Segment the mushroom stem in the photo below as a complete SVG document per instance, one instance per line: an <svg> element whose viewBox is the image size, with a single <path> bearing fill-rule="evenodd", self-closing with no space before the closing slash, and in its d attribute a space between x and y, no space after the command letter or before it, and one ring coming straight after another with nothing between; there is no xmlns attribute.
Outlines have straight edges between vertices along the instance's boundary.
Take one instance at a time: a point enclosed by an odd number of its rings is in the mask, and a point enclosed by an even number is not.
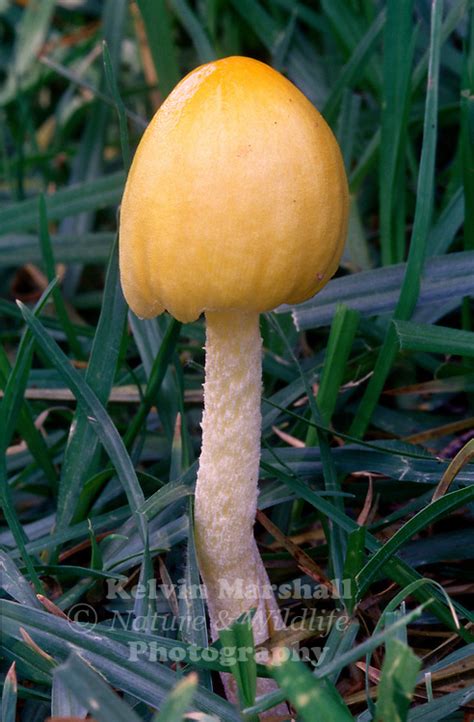
<svg viewBox="0 0 474 722"><path fill-rule="evenodd" d="M268 638L275 629L281 629L284 625L254 538L253 529L257 505L261 426L261 367L262 345L259 329L259 313L227 312L207 312L206 355L206 377L204 387L204 412L202 424L202 448L196 489L195 512L195 526L198 560L206 591L213 638L217 638L219 629L228 626L245 612L257 607L253 622L254 639L257 644Z"/></svg>

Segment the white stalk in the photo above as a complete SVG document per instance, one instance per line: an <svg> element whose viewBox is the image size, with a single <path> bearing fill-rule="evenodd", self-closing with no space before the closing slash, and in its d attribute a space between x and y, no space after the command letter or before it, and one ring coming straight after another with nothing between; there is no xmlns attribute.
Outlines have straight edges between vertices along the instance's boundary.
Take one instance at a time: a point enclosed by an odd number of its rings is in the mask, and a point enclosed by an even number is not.
<svg viewBox="0 0 474 722"><path fill-rule="evenodd" d="M255 643L262 643L277 629L281 629L283 624L276 600L271 592L270 583L254 538L253 529L257 505L261 426L261 364L262 348L258 313L228 312L207 312L206 355L206 374L204 388L204 412L202 424L202 446L196 490L195 513L196 543L201 573L206 589L213 638L217 637L219 628L226 627L251 608L258 608L253 621Z"/></svg>
<svg viewBox="0 0 474 722"><path fill-rule="evenodd" d="M259 329L259 314L236 312L207 312L206 359L202 432L202 448L197 479L195 503L195 525L196 545L201 575L205 586L213 639L217 638L219 631L253 608L257 610L252 622L255 642L259 645L284 626L282 618L254 538L253 529L257 506L261 426L261 370L262 344ZM234 702L238 699L235 683L230 675L222 674L227 697ZM257 696L277 689L274 680L259 678L257 682ZM260 717L288 711L283 703Z"/></svg>

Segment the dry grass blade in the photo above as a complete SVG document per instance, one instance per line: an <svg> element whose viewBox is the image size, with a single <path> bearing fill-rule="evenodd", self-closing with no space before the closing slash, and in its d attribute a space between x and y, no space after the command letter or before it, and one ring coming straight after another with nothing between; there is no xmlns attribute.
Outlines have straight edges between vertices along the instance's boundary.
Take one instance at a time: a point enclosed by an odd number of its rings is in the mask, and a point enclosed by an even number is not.
<svg viewBox="0 0 474 722"><path fill-rule="evenodd" d="M474 458L474 438L461 449L448 466L433 495L432 500L433 502L445 495L448 491L453 481L462 468Z"/></svg>
<svg viewBox="0 0 474 722"><path fill-rule="evenodd" d="M257 510L257 519L272 536L278 541L281 546L287 550L296 561L298 566L304 573L309 575L313 579L324 586L333 591L333 584L327 577L322 569L297 545L283 534L278 528L261 510Z"/></svg>

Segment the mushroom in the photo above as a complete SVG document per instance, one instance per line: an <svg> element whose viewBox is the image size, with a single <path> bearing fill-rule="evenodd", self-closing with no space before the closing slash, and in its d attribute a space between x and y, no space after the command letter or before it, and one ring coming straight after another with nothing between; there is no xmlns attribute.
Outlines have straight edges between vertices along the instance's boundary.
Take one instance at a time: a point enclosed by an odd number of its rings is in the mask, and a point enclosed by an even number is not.
<svg viewBox="0 0 474 722"><path fill-rule="evenodd" d="M348 214L347 181L339 147L328 125L307 98L288 80L266 64L246 57L228 57L199 67L182 79L153 117L137 149L126 183L120 214L120 259L121 281L127 302L139 317L150 318L166 310L181 322L191 322L206 313L206 357L201 451L195 497L195 533L199 567L206 590L213 635L252 608L258 609L253 620L254 640L259 644L284 625L253 535L257 502L261 427L261 366L262 348L258 315L283 303L296 304L314 295L337 270L346 235Z"/></svg>

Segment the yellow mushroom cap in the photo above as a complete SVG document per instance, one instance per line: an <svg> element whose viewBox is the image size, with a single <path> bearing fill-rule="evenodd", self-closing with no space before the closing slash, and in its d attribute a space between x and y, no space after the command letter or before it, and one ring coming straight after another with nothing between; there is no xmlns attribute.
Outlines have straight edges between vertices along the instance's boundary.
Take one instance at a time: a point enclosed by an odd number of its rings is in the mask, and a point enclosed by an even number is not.
<svg viewBox="0 0 474 722"><path fill-rule="evenodd" d="M198 67L181 81L158 110L146 130L136 152L125 187L120 216L120 258L121 280L126 300L138 316L148 318L167 310L177 319L186 322L194 320L204 311L241 310L263 312L284 303L296 304L310 297L326 283L338 267L347 231L348 195L346 175L338 145L326 122L304 95L288 80L266 64L246 57L230 57Z"/></svg>

